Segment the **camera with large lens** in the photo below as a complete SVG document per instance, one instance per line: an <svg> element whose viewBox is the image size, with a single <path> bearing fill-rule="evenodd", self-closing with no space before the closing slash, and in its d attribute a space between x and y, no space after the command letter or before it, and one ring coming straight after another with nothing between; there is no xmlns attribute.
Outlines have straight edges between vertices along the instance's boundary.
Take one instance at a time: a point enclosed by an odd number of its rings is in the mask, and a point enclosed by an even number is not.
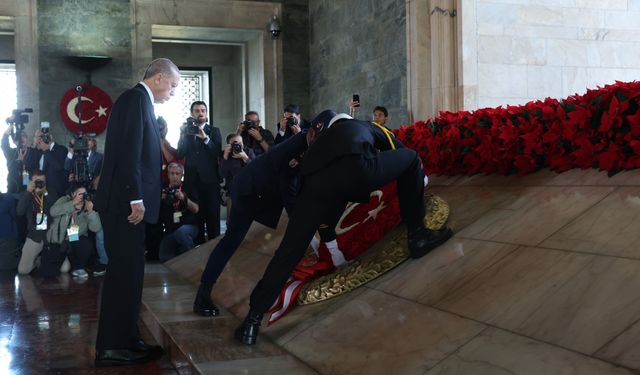
<svg viewBox="0 0 640 375"><path fill-rule="evenodd" d="M82 196L84 201L91 201L92 199L92 194L88 192L84 192L80 195Z"/></svg>
<svg viewBox="0 0 640 375"><path fill-rule="evenodd" d="M40 189L41 189L45 187L45 182L42 180L35 180L35 188Z"/></svg>
<svg viewBox="0 0 640 375"><path fill-rule="evenodd" d="M238 154L242 152L243 151L243 147L241 143L236 141L231 144L231 150L233 154Z"/></svg>
<svg viewBox="0 0 640 375"><path fill-rule="evenodd" d="M166 194L167 198L171 200L171 201L175 201L177 200L176 195L178 188L174 187L168 187L163 189L163 193Z"/></svg>
<svg viewBox="0 0 640 375"><path fill-rule="evenodd" d="M42 133L42 138L41 136L42 141L46 144L49 144L51 141L51 136L49 132L50 128L50 123L46 121L42 121L40 125L40 129Z"/></svg>
<svg viewBox="0 0 640 375"><path fill-rule="evenodd" d="M296 117L292 116L287 118L286 126L289 128L293 126L298 124L298 121Z"/></svg>

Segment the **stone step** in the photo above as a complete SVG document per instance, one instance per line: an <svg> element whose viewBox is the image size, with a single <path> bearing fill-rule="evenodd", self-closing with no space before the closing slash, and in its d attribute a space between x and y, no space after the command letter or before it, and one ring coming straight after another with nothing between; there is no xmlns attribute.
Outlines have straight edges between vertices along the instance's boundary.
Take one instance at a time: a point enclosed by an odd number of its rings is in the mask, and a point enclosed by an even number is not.
<svg viewBox="0 0 640 375"><path fill-rule="evenodd" d="M234 329L241 323L240 319L221 306L221 315L216 317L202 317L192 313L192 304L197 289L197 285L180 277L173 271L161 264L151 264L146 267L141 313L142 320L156 340L162 345L171 361L180 373L213 374L237 373L248 374L280 374L284 373L307 374L315 374L315 371L275 343L266 335L261 335L256 346L245 346L236 341L233 336Z"/></svg>

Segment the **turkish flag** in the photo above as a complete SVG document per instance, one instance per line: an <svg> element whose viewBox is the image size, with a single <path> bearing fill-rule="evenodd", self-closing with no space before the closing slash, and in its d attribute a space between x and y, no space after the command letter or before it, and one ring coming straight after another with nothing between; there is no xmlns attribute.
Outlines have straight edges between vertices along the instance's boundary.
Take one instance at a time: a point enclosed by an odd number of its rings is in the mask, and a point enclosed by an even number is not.
<svg viewBox="0 0 640 375"><path fill-rule="evenodd" d="M104 91L98 87L93 85L82 85L77 87L82 89L79 94L77 88L72 88L65 92L60 103L60 114L66 127L73 133L79 132L99 134L105 130L108 117L112 108L112 101L109 95Z"/></svg>

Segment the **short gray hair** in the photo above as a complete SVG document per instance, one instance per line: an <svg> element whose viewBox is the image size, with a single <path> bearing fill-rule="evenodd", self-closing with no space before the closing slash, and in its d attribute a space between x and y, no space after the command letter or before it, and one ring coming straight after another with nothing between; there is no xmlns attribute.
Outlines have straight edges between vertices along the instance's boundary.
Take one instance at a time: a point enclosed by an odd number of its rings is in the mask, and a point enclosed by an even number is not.
<svg viewBox="0 0 640 375"><path fill-rule="evenodd" d="M184 169L183 165L177 162L171 162L167 167L167 171L171 168L176 168L180 169L183 174L184 174Z"/></svg>
<svg viewBox="0 0 640 375"><path fill-rule="evenodd" d="M170 59L166 58L159 58L152 61L147 68L144 73L143 80L147 79L161 73L169 75L175 74L179 74L179 69Z"/></svg>

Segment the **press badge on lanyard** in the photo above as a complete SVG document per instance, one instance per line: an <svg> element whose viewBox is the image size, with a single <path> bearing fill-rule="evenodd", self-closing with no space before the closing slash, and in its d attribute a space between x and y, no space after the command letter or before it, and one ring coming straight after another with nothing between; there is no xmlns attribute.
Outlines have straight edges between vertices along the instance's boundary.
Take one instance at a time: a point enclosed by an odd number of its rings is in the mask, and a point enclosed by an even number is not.
<svg viewBox="0 0 640 375"><path fill-rule="evenodd" d="M27 186L30 180L29 178L29 174L25 169L22 174L22 182L23 186Z"/></svg>
<svg viewBox="0 0 640 375"><path fill-rule="evenodd" d="M48 230L47 223L47 216L44 212L44 195L39 195L35 193L32 193L35 202L38 206L40 212L36 212L36 221L35 219L36 226L36 230Z"/></svg>
<svg viewBox="0 0 640 375"><path fill-rule="evenodd" d="M69 242L79 241L79 226L76 224L72 224L67 230L67 234Z"/></svg>

